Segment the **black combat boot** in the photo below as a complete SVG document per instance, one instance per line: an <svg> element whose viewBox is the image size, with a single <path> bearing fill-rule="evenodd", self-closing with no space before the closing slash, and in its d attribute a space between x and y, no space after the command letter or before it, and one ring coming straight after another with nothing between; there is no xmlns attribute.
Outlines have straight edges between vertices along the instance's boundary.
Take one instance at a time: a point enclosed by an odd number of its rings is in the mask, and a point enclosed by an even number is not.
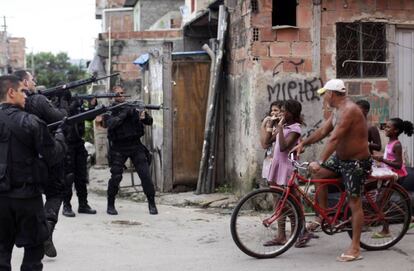
<svg viewBox="0 0 414 271"><path fill-rule="evenodd" d="M57 252L52 240L53 233L55 225L52 223L48 221L47 223L49 227L49 235L48 239L44 242L44 254L49 257L53 258L57 256Z"/></svg>
<svg viewBox="0 0 414 271"><path fill-rule="evenodd" d="M94 209L93 209L88 205L87 200L79 200L79 202L78 213L91 214L95 214L98 212Z"/></svg>
<svg viewBox="0 0 414 271"><path fill-rule="evenodd" d="M72 207L70 203L65 203L64 201L62 211L62 215L66 216L67 217L74 217L77 215L73 212Z"/></svg>
<svg viewBox="0 0 414 271"><path fill-rule="evenodd" d="M158 211L156 206L155 201L153 197L149 198L148 197L148 201L149 213L152 215L157 215L158 213Z"/></svg>
<svg viewBox="0 0 414 271"><path fill-rule="evenodd" d="M114 197L108 197L107 209L107 213L110 215L118 215L117 209L116 211L114 204L115 200L115 198Z"/></svg>

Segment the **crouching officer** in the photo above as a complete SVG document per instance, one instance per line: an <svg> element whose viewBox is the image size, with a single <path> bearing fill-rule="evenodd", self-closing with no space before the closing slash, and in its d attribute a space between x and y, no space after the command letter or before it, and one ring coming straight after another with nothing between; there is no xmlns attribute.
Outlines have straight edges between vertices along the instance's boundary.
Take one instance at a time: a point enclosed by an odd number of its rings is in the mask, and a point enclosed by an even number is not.
<svg viewBox="0 0 414 271"><path fill-rule="evenodd" d="M49 236L49 232L43 207L42 188L43 182L47 181L46 168L63 160L66 147L63 134L59 128L54 138L50 135L45 123L35 116L23 111L26 97L23 84L18 77L10 75L0 76L0 142L2 149L0 156L0 270L11 270L11 258L13 246L24 247L24 255L21 270L42 270L43 266L41 261L44 255L44 243Z"/></svg>
<svg viewBox="0 0 414 271"><path fill-rule="evenodd" d="M128 158L130 158L138 174L142 184L143 189L148 201L149 213L154 215L159 214L154 201L155 192L150 173L149 166L149 153L145 146L141 143L140 139L144 134L144 125L152 125L153 119L145 112L140 113L134 108L126 106L103 115L103 123L104 127L108 128L109 152L111 177L108 183L107 200L108 200L107 213L111 215L117 215L118 213L114 206L115 198L119 189L119 185L121 181L124 168L124 164ZM122 86L114 86L113 91L121 96L124 92ZM126 97L115 97L115 104L124 102Z"/></svg>

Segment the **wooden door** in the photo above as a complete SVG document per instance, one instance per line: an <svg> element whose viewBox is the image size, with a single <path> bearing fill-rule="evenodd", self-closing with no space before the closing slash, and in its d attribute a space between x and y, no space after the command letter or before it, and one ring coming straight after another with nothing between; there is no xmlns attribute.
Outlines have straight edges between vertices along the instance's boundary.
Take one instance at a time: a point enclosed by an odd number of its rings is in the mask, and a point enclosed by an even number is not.
<svg viewBox="0 0 414 271"><path fill-rule="evenodd" d="M172 93L173 125L173 163L173 186L180 185L196 185L197 183L199 169L204 136L206 108L208 93L210 70L210 61L183 59L174 59L172 67L172 78L173 82Z"/></svg>

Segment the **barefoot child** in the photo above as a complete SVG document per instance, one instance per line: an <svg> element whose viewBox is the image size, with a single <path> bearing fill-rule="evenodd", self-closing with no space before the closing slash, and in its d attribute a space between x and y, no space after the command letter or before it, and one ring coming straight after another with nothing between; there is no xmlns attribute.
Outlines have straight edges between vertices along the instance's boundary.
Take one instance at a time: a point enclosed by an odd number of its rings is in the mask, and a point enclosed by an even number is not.
<svg viewBox="0 0 414 271"><path fill-rule="evenodd" d="M409 136L413 135L413 123L409 121L404 121L399 118L393 118L387 122L384 130L386 135L389 139L389 141L385 148L385 151L383 155L374 155L373 158L378 161L382 163L382 165L389 168L393 171L398 174L399 182L401 182L403 177L407 176L407 171L403 159L402 145L398 139L399 135L403 133ZM384 225L381 232L377 232L372 235L372 238L383 238L390 237L390 234L388 225Z"/></svg>
<svg viewBox="0 0 414 271"><path fill-rule="evenodd" d="M293 172L293 167L288 158L290 150L296 145L301 135L301 123L302 125L301 113L302 107L300 103L295 100L287 100L282 106L281 112L279 116L280 120L276 127L275 136L276 134L276 142L275 142L273 158L268 177L269 183L273 185L285 186ZM264 246L282 245L286 243L287 239L285 228L286 228L286 220L281 218L278 222L278 233L275 238L265 243Z"/></svg>

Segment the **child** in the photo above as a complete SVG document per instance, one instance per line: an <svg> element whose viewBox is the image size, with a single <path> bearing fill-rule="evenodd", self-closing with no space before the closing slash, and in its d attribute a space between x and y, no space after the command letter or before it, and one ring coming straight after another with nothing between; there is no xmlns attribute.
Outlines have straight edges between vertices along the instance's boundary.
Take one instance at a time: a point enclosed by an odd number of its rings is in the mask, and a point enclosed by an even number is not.
<svg viewBox="0 0 414 271"><path fill-rule="evenodd" d="M262 148L266 149L265 156L263 163L262 174L262 178L267 180L271 164L273 157L273 151L275 136L272 136L273 130L275 126L279 121L278 116L282 107L283 101L276 101L271 103L269 112L262 122L260 132L260 141Z"/></svg>
<svg viewBox="0 0 414 271"><path fill-rule="evenodd" d="M399 182L401 182L403 177L407 176L407 171L404 164L402 146L398 138L401 133L405 133L406 135L411 136L414 130L413 123L409 121L404 121L399 118L393 118L387 122L384 130L386 135L389 139L389 141L385 148L385 151L383 155L374 155L373 158L383 164L383 166L390 168L393 171L398 174ZM382 231L373 234L372 238L383 238L390 237L390 234L388 225L384 225Z"/></svg>
<svg viewBox="0 0 414 271"><path fill-rule="evenodd" d="M277 125L274 133L276 137L273 158L268 177L269 182L274 185L285 186L293 172L293 167L288 158L290 150L297 144L301 134L301 123L302 125L301 113L302 107L300 103L295 100L288 100L283 105L279 115L280 119ZM280 219L278 222L278 235L274 239L264 243L264 246L284 245L287 240L285 229L285 219Z"/></svg>

